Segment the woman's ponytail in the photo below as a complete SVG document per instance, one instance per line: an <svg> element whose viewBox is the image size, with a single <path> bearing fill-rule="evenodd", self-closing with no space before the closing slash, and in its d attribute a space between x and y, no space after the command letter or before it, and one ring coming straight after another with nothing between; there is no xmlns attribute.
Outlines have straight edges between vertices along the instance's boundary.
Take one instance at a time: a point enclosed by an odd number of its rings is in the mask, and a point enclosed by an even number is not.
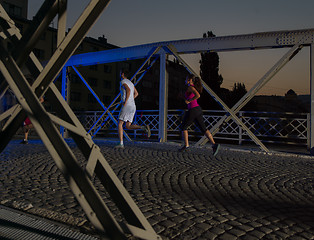
<svg viewBox="0 0 314 240"><path fill-rule="evenodd" d="M203 87L201 81L199 77L195 77L194 82L194 86L199 93L201 94L203 90Z"/></svg>

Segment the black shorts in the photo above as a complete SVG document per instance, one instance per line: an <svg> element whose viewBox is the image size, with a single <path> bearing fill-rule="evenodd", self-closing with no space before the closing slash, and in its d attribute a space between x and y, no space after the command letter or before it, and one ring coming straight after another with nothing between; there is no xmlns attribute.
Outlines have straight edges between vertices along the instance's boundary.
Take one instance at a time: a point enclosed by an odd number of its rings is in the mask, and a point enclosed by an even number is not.
<svg viewBox="0 0 314 240"><path fill-rule="evenodd" d="M202 107L198 106L188 110L185 115L182 123L180 129L182 130L180 131L187 130L195 121L195 123L199 128L202 132L204 134L207 130L207 129L204 122L202 109L200 108Z"/></svg>

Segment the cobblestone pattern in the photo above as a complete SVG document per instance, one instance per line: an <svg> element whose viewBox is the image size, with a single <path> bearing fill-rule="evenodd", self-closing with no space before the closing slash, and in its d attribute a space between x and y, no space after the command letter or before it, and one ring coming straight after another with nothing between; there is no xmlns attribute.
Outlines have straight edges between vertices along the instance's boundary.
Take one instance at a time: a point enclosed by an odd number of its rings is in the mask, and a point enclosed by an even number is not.
<svg viewBox="0 0 314 240"><path fill-rule="evenodd" d="M179 144L150 143L127 143L125 149L114 149L115 142L96 141L105 157L134 200L158 234L164 239L251 239L314 239L314 158L292 155L237 151L222 148L216 158L212 156L211 148L193 148L188 152L181 153L177 151ZM55 215L55 220L82 227L86 231L94 230L86 220L85 215L47 151L40 141L31 140L29 145L21 145L14 139L0 155L0 202L5 205L16 206L17 201L26 206L25 210L49 218ZM122 218L114 205L107 197L105 192L100 188L101 194L118 219ZM82 160L82 154L70 143L76 155Z"/></svg>

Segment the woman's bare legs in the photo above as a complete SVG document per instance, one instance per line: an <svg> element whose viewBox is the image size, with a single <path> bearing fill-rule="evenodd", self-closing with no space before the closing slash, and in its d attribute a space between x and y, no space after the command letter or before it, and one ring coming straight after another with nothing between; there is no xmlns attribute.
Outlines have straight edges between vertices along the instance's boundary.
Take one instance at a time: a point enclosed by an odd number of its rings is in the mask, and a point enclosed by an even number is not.
<svg viewBox="0 0 314 240"><path fill-rule="evenodd" d="M212 135L209 130L206 130L205 135L209 140L213 146L215 143L215 142Z"/></svg>
<svg viewBox="0 0 314 240"><path fill-rule="evenodd" d="M189 147L188 132L187 130L183 130L182 132L182 136L184 141L185 147Z"/></svg>

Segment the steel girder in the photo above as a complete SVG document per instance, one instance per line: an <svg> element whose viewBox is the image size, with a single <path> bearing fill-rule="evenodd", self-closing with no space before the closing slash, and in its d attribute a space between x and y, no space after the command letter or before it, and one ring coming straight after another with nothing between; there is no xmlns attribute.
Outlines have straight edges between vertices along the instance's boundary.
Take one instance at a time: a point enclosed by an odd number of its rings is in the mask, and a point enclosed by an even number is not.
<svg viewBox="0 0 314 240"><path fill-rule="evenodd" d="M108 107L105 107L103 103L101 102L99 98L94 95L98 101L104 109L105 110L97 120L95 123L88 132L92 134L94 137L97 133L103 126L108 119L110 117L116 125L118 125L118 121L113 117L112 113L116 111L120 104L121 103L116 101L120 98L121 93L120 92L110 104ZM157 59L155 56L152 61L152 57L159 51L161 47L155 47L150 50L148 55L146 59L143 63L138 69L135 73L130 80L134 83L135 87L138 84L143 77L155 63ZM89 87L87 83L77 69L73 67L76 72L93 94L94 91ZM131 141L131 138L127 135L125 131L124 130L124 135L128 141ZM113 108L110 113L109 109L110 109ZM106 113L108 113L108 116L106 116Z"/></svg>
<svg viewBox="0 0 314 240"><path fill-rule="evenodd" d="M231 108L231 111L235 114L239 112L256 94L259 90L277 74L295 55L300 51L303 46L299 44L297 44L291 48L259 81ZM210 131L211 131L212 135L214 135L219 131L219 127L224 123L227 123L232 117L233 116L228 116L226 115L220 119L212 128ZM201 145L205 144L208 140L207 138L203 136L196 144L197 145ZM243 129L249 134L247 135L251 136L252 132L247 130L249 129Z"/></svg>
<svg viewBox="0 0 314 240"><path fill-rule="evenodd" d="M223 109L227 111L230 115L248 134L255 143L261 147L264 151L268 152L268 150L264 145L249 129L236 115L218 96L202 79L201 81L204 88L216 101L218 103L222 106ZM198 76L201 80L201 78L198 74L194 72L192 68L190 68L186 62L180 57L176 51L173 46L168 46L169 51L186 67L190 73L192 73L196 76Z"/></svg>
<svg viewBox="0 0 314 240"><path fill-rule="evenodd" d="M311 101L311 111L309 128L310 130L310 151L311 155L314 155L314 42L310 47L310 83Z"/></svg>
<svg viewBox="0 0 314 240"><path fill-rule="evenodd" d="M82 66L116 62L145 58L148 56L151 49L155 47L172 46L175 48L178 54L184 54L199 53L209 51L219 52L228 51L256 50L261 49L286 48L290 48L297 44L308 46L314 42L314 29L304 29L306 30L283 31L259 33L252 34L217 37L181 40L160 42L129 47L120 48L91 53L80 54L72 56L66 64L66 66Z"/></svg>
<svg viewBox="0 0 314 240"><path fill-rule="evenodd" d="M0 119L8 119L0 133L0 146L2 151L6 146L24 120L27 113L37 132L64 176L70 187L87 216L97 229L104 231L114 239L126 239L129 235L144 239L160 239L121 183L101 153L99 148L94 143L61 95L52 82L59 73L67 60L80 43L87 32L110 1L104 1L92 0L67 36L63 38L54 54L44 69L29 48L21 48L21 55L14 57L5 45L6 41L10 41L14 46L21 41L21 36L13 21L8 16L0 4L0 24L1 28L0 51L0 71L20 103L1 115ZM96 177L100 180L125 218L127 223L117 222L93 185L91 179ZM82 169L73 153L64 140L55 126L55 124L61 125L68 129L75 142L87 160L86 169ZM45 95L55 107L57 115L48 114L37 98ZM29 84L22 73L20 65L26 61L27 66L35 79L34 83ZM64 6L61 13L65 14ZM47 16L51 13L48 9ZM33 42L39 39L33 38Z"/></svg>

